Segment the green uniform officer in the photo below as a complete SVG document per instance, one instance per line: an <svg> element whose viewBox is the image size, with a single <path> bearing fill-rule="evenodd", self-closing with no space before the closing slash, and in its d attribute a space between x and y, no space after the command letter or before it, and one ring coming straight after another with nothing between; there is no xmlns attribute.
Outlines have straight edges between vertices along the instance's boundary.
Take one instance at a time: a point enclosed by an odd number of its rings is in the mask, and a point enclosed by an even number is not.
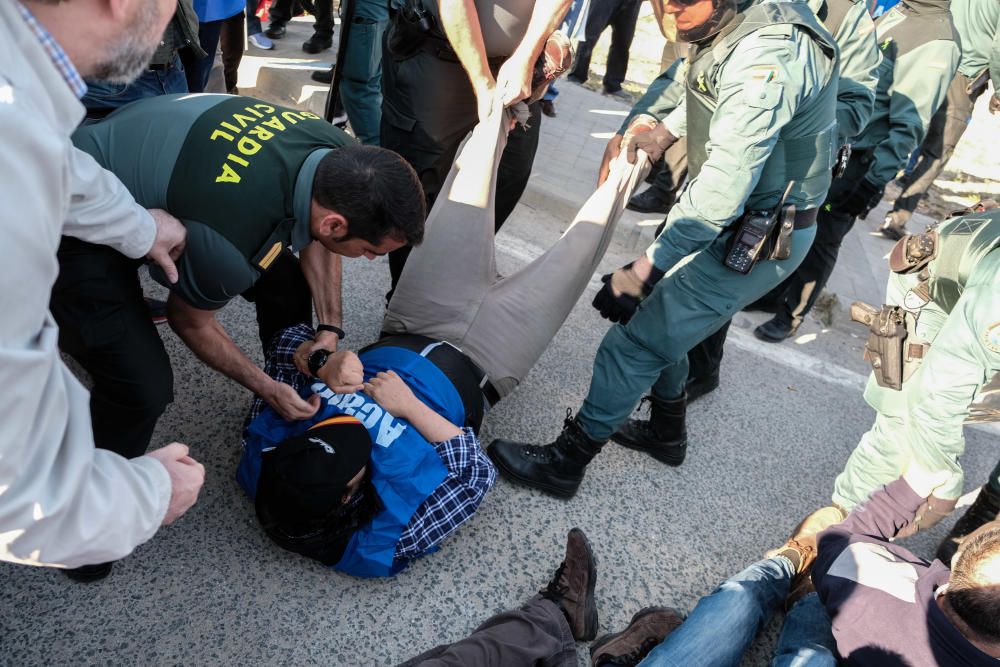
<svg viewBox="0 0 1000 667"><path fill-rule="evenodd" d="M139 203L168 211L183 221L187 230L185 250L177 260L179 280L171 285L154 269L150 274L171 290L166 311L171 326L202 361L258 394L287 419L307 418L316 411L289 386L272 380L237 347L215 318L215 312L238 294L255 303L261 343L266 347L275 332L300 322L311 322L313 304L321 324L329 325L315 344L332 352L341 333L340 256L371 258L422 239L425 211L423 194L414 171L398 156L384 149L357 145L350 137L312 113L280 107L254 98L220 95L168 95L137 102L120 109L101 122L80 128L73 141L121 180ZM119 299L127 306L142 295L120 287L120 273L108 268L117 258L98 254L94 247L73 245L60 277L67 285L59 300L74 329L87 333L98 327L105 333L85 336L83 354L103 361L132 357L121 353L129 338L116 339L106 325L118 315L96 318L80 302L102 297L79 292L75 285L106 285L104 300ZM119 385L140 387L150 382L143 360L134 360L107 372ZM345 384L360 385L360 373L344 371ZM74 281L72 271L82 272Z"/></svg>
<svg viewBox="0 0 1000 667"><path fill-rule="evenodd" d="M882 59L874 34L874 26L864 2L852 0L810 0L809 5L835 38L840 49L840 79L838 83L837 116L842 158L848 156L847 147L866 126L873 112L878 79L877 72ZM729 323L689 351L689 379L686 388L689 402L719 387L720 370ZM820 214L816 239L810 252L814 253L823 233L822 221L823 214ZM766 297L755 306L766 308L773 306Z"/></svg>
<svg viewBox="0 0 1000 667"><path fill-rule="evenodd" d="M874 424L862 438L835 483L833 501L846 510L865 500L872 490L898 477L913 460L926 470L952 472L950 481L937 489L917 526L926 527L952 510L964 484L959 458L964 450L963 424L970 415L970 406L980 399L984 387L1000 370L1000 208L951 218L921 235L906 236L898 242L891 255L885 306L877 314L873 308L861 319L871 323L872 333L866 346L866 358L873 360L874 371L865 390L865 400L878 412Z"/></svg>
<svg viewBox="0 0 1000 667"><path fill-rule="evenodd" d="M771 288L796 267L812 242L817 207L824 201L839 140L835 115L838 72L836 43L805 3L760 3L738 14L729 0L700 0L690 4L670 1L666 10L676 16L680 38L695 44L689 58L685 101L665 121L628 144L630 154L642 148L655 158L678 136L688 136L690 182L669 215L665 229L642 257L611 275L595 300L603 315L624 324L610 328L597 353L589 394L576 419L569 420L555 443L543 447L499 440L490 445L490 454L504 476L557 495L571 496L582 482L585 466L625 421L643 393L652 386L653 417L660 440L644 449L665 463L680 464L686 449L684 422L688 349L722 326L736 312ZM743 224L746 212L776 208L785 191L799 213L782 216L791 237L787 258L761 261L747 274L725 267L728 246L738 235L734 223Z"/></svg>
<svg viewBox="0 0 1000 667"><path fill-rule="evenodd" d="M1000 10L1000 3L995 0L952 0L950 7L956 31L960 35L962 53L957 72L948 89L946 98L932 118L927 132L919 151L919 158L912 171L902 179L903 189L879 231L884 235L897 240L905 233L905 225L931 185L943 170L968 126L976 102L992 80L994 93L990 100L989 108L993 114L1000 109Z"/></svg>
<svg viewBox="0 0 1000 667"><path fill-rule="evenodd" d="M843 239L852 228L856 219L878 204L885 187L905 165L910 153L918 147L936 110L943 101L959 62L960 49L949 9L950 0L911 0L895 6L875 22L876 38L883 57L879 70L874 111L868 124L852 144L851 158L844 173L834 181L819 217L816 239L808 255L793 275L768 298L777 302L775 317L754 329L755 336L767 342L780 342L793 335L818 298L833 271Z"/></svg>
<svg viewBox="0 0 1000 667"><path fill-rule="evenodd" d="M837 42L840 52L840 80L838 86L838 100L837 117L842 145L848 143L862 131L871 115L875 97L876 73L881 57L874 40L873 24L864 2L860 0L811 0L807 3ZM651 188L632 196L627 207L631 210L649 213L667 213L675 198L675 193L686 173L686 142L680 140L665 153L667 171L660 171ZM683 93L683 71L681 62L676 62L651 83L645 94L633 107L618 133L622 136L633 116L644 113L662 119L678 105ZM608 160L615 154L612 142L621 143L618 135L609 142Z"/></svg>

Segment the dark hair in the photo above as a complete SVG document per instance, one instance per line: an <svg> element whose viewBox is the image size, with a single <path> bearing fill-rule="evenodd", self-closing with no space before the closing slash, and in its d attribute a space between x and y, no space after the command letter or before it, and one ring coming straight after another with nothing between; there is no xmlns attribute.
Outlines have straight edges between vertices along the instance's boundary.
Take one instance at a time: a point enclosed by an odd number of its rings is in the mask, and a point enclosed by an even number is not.
<svg viewBox="0 0 1000 667"><path fill-rule="evenodd" d="M954 566L947 592L948 602L957 615L977 634L979 639L995 642L1000 641L1000 581L985 580L982 568L989 560L1000 559L1000 524L962 542L960 555Z"/></svg>
<svg viewBox="0 0 1000 667"><path fill-rule="evenodd" d="M396 237L410 245L418 245L423 239L426 205L422 187L414 169L396 153L379 147L352 144L333 150L320 161L313 181L313 197L319 205L343 215L348 223L348 238L355 236L376 245L388 236Z"/></svg>

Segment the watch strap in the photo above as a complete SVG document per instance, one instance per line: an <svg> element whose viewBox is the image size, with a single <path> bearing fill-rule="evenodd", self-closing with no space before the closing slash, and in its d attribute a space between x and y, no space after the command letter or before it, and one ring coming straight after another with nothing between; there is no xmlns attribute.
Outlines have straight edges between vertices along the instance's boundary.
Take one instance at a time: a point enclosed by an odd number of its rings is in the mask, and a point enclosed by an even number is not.
<svg viewBox="0 0 1000 667"><path fill-rule="evenodd" d="M343 340L345 337L345 332L340 328L334 325L326 324L319 324L316 328L316 332L331 332L337 335L339 340Z"/></svg>

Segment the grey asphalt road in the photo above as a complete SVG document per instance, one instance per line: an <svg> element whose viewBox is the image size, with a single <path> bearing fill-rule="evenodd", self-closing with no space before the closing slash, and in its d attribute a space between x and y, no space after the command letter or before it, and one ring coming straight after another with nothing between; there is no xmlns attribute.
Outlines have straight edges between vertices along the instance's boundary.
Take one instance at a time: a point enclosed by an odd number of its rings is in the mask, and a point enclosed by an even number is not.
<svg viewBox="0 0 1000 667"><path fill-rule="evenodd" d="M672 469L644 455L610 444L590 468L577 498L561 501L500 481L475 518L434 553L392 580L357 580L276 548L258 529L252 507L235 482L240 424L251 398L246 391L200 365L167 328L160 329L174 362L177 398L159 424L153 443L186 441L208 470L202 499L190 513L117 565L110 579L91 585L75 584L53 570L0 565L0 663L14 665L256 665L260 664L391 665L438 643L460 638L493 613L518 604L543 586L560 559L567 529L578 525L588 533L600 559L597 592L602 632L620 629L637 609L651 604L691 609L701 595L781 541L804 513L826 502L833 479L874 414L861 398L861 339L847 327L825 330L812 323L815 336L801 343L768 348L748 334L756 316L741 314L726 354L721 389L690 408L688 461ZM558 433L567 407L576 410L587 390L593 353L607 325L589 306L594 282L537 366L518 390L488 416L482 440L500 436L545 441ZM360 347L376 338L388 281L386 262L346 261L345 312L349 346ZM565 223L523 206L499 241L500 271L510 272L553 240ZM970 485L982 482L997 454L995 434L970 430L965 461ZM220 319L244 348L260 359L250 306L238 300L223 311ZM767 665L780 619L771 622L747 657L745 665ZM913 550L928 556L949 523L909 541ZM605 260L605 268L618 267L636 253L615 244Z"/></svg>

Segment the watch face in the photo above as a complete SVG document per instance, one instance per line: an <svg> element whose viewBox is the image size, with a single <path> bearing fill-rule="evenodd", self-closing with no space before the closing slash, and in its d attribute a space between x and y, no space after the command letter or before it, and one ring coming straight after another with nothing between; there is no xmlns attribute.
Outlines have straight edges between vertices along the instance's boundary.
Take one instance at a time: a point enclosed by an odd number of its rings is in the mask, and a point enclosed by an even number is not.
<svg viewBox="0 0 1000 667"><path fill-rule="evenodd" d="M330 355L330 352L326 350L317 350L310 355L308 361L308 367L313 376L317 376L319 371L327 361Z"/></svg>

